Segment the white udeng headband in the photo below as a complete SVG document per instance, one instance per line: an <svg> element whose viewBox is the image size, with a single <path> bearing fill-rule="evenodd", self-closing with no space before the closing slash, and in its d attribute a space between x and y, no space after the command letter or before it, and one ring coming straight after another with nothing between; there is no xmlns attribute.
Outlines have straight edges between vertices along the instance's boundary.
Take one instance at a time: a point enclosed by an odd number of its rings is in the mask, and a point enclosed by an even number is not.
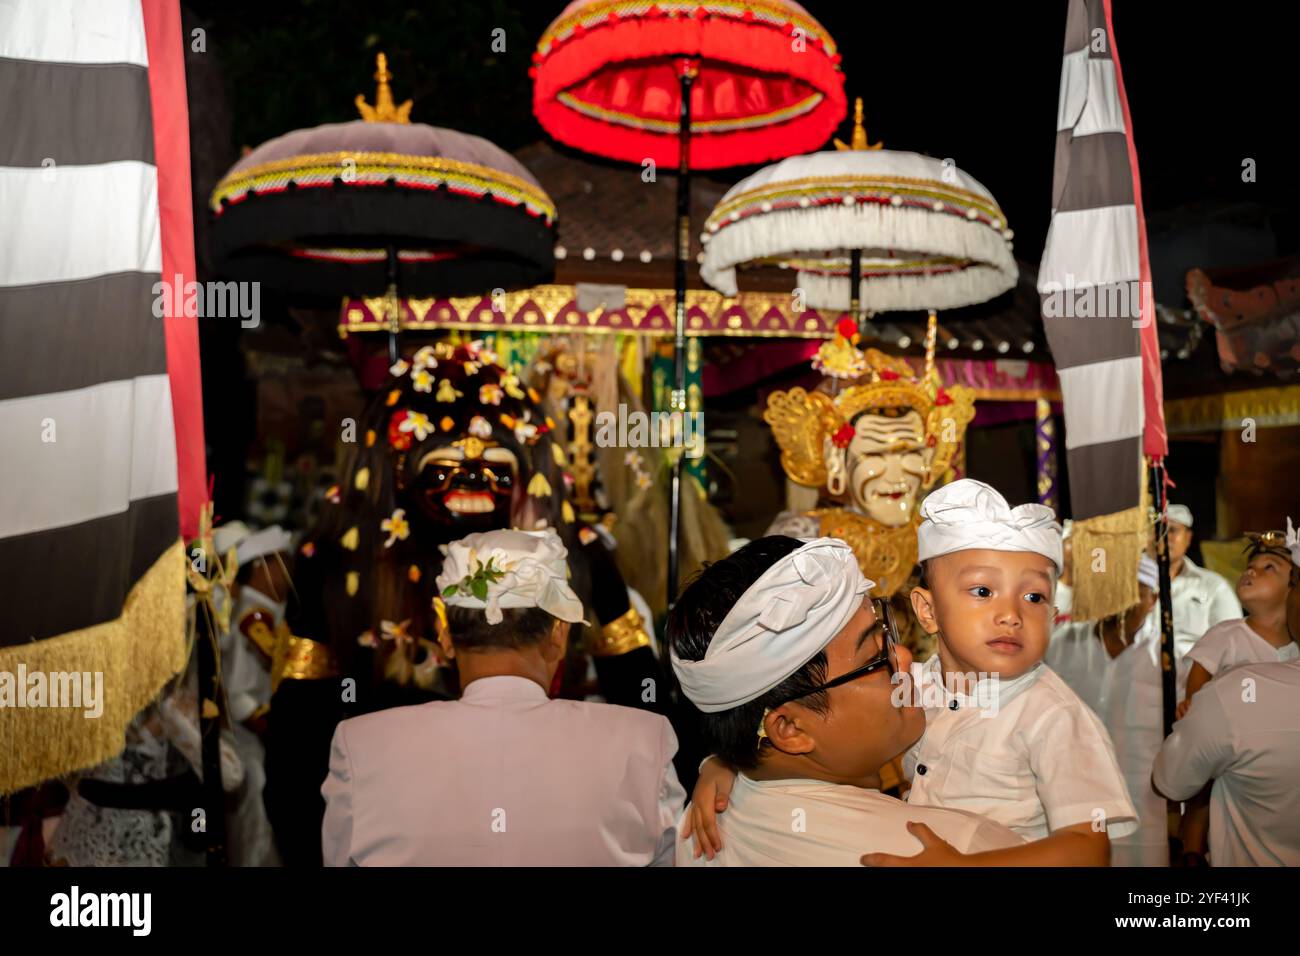
<svg viewBox="0 0 1300 956"><path fill-rule="evenodd" d="M820 652L846 625L874 583L864 577L850 547L838 538L820 538L809 541L774 564L744 594L718 626L702 661L688 661L671 654L673 669L686 696L704 713L718 713L748 703L780 684Z"/></svg>
<svg viewBox="0 0 1300 956"><path fill-rule="evenodd" d="M918 528L918 560L925 560L958 551L974 549L1038 553L1053 561L1059 574L1063 569L1062 531L1051 508L1038 504L1023 504L1012 508L998 491L985 483L970 479L960 479L935 490L923 500L920 510L923 521Z"/></svg>

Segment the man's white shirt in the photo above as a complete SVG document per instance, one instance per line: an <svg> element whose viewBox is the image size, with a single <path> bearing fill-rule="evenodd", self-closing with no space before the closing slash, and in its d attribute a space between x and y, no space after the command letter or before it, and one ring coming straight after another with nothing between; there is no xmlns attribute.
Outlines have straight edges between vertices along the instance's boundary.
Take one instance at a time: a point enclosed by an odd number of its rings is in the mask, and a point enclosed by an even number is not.
<svg viewBox="0 0 1300 956"><path fill-rule="evenodd" d="M742 773L737 776L726 811L717 817L724 847L713 859L694 858L691 839L678 841L677 865L724 867L757 866L859 866L862 854L878 852L913 857L922 850L921 842L905 829L908 822L923 823L962 853L974 853L1022 845L1023 840L1004 826L966 812L913 805L874 790L813 780L757 781Z"/></svg>
<svg viewBox="0 0 1300 956"><path fill-rule="evenodd" d="M1167 803L1150 785L1153 762L1163 740L1163 692L1159 662L1158 614L1150 613L1128 647L1111 659L1099 635L1097 622L1073 622L1056 628L1044 661L1097 714L1108 732L1131 799L1139 815L1139 831L1116 840L1112 847L1112 866L1168 866Z"/></svg>
<svg viewBox="0 0 1300 956"><path fill-rule="evenodd" d="M541 685L521 677L499 676L471 681L460 700L394 708L343 721L334 732L329 773L321 789L327 805L322 829L324 865L588 866L672 864L675 839L674 823L686 797L670 762L678 743L668 720L657 714L616 705L549 699Z"/></svg>
<svg viewBox="0 0 1300 956"><path fill-rule="evenodd" d="M1158 754L1153 773L1155 787L1171 799L1188 800L1214 779L1210 805L1210 860L1214 866L1300 866L1300 661L1242 665L1209 682L1194 696L1188 713L1177 723Z"/></svg>
<svg viewBox="0 0 1300 956"><path fill-rule="evenodd" d="M905 773L911 781L908 803L969 811L1002 824L1029 840L1040 839L1061 828L1082 823L1103 824L1112 840L1135 832L1138 820L1105 728L1090 708L1052 671L1040 663L1016 679L982 681L973 694L952 693L943 683L942 668L937 653L922 666L927 681L939 681L943 696L936 706L926 706L926 732L905 758ZM996 701L996 712L987 706L990 700Z"/></svg>

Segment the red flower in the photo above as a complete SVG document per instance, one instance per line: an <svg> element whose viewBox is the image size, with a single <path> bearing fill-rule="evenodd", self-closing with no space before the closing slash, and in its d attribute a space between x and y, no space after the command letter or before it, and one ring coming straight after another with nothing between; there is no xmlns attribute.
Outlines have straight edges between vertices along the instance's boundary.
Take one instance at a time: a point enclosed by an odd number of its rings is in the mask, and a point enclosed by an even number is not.
<svg viewBox="0 0 1300 956"><path fill-rule="evenodd" d="M845 339L851 339L858 331L856 323L850 318L844 317L839 320L836 327L838 334Z"/></svg>
<svg viewBox="0 0 1300 956"><path fill-rule="evenodd" d="M408 413L407 409L398 409L390 418L388 433L388 439L390 446L399 451L405 451L411 447L413 440L412 432L402 432L399 427L406 418Z"/></svg>
<svg viewBox="0 0 1300 956"><path fill-rule="evenodd" d="M936 436L933 433L927 436L926 446L932 448L936 446L937 442Z"/></svg>
<svg viewBox="0 0 1300 956"><path fill-rule="evenodd" d="M935 403L936 406L940 406L952 404L952 399L943 388L939 388L936 394Z"/></svg>
<svg viewBox="0 0 1300 956"><path fill-rule="evenodd" d="M855 434L855 428L851 425L845 422L835 433L832 438L833 444L840 448L846 448L850 443Z"/></svg>
<svg viewBox="0 0 1300 956"><path fill-rule="evenodd" d="M889 369L882 369L879 373L880 379L884 381L894 381L899 379L899 373Z"/></svg>

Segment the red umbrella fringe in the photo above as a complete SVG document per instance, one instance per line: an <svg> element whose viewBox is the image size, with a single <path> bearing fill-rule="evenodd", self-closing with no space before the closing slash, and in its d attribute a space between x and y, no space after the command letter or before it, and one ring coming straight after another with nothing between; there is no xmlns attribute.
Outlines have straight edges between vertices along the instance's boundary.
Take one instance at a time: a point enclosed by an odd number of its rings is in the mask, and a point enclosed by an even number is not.
<svg viewBox="0 0 1300 956"><path fill-rule="evenodd" d="M590 104L592 109L622 115L609 119L578 113L559 98L607 68L636 59L638 66L667 64L676 57L689 56L702 59L701 78L729 66L773 79L773 94L799 80L822 99L806 112L775 122L758 117L753 124L715 134L700 130L700 125L722 119L745 123L744 115L710 116L698 82L693 108L691 168L706 169L755 163L817 149L828 140L847 112L837 54L826 53L826 43L806 29L806 46L797 51L790 31L760 21L748 22L737 16L712 16L702 19L681 17L608 19L564 43L551 45L535 69L534 110L544 128L560 142L602 155L631 162L649 160L669 168L677 166L677 130L660 132L646 127L676 124L677 112L677 85L662 90L662 100L671 107L644 118L629 114L627 104L612 102Z"/></svg>

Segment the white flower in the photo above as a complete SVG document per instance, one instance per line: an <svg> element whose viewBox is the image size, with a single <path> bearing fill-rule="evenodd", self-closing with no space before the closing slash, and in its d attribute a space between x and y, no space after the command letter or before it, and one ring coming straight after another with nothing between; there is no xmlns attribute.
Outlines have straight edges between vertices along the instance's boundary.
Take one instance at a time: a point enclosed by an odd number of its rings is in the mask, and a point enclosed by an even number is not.
<svg viewBox="0 0 1300 956"><path fill-rule="evenodd" d="M390 547L398 540L408 539L410 532L409 524L405 518L405 509L398 508L392 513L391 517L381 522L381 529L389 535L385 543L386 548Z"/></svg>
<svg viewBox="0 0 1300 956"><path fill-rule="evenodd" d="M423 441L433 432L433 425L428 416L423 413L408 410L407 416L399 425L399 432L413 433L418 441Z"/></svg>

